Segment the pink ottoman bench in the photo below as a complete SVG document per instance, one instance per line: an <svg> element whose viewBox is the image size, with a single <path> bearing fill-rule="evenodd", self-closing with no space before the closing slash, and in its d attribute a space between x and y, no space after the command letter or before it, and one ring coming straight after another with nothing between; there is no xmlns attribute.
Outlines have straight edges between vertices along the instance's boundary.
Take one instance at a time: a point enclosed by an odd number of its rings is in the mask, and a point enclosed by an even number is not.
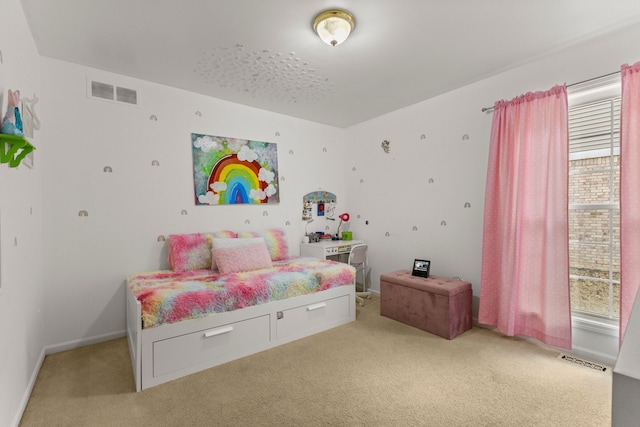
<svg viewBox="0 0 640 427"><path fill-rule="evenodd" d="M380 293L381 315L385 316L447 339L451 339L472 328L472 288L469 282L434 276L427 278L413 276L409 270L399 270L380 275Z"/></svg>

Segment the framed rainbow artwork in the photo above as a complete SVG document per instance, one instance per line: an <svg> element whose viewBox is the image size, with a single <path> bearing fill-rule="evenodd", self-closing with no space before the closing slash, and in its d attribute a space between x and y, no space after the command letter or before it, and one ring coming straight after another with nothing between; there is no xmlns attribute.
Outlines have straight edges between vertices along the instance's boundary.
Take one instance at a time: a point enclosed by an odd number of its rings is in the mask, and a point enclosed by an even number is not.
<svg viewBox="0 0 640 427"><path fill-rule="evenodd" d="M191 138L193 162L195 201L196 205L260 204L279 204L278 168L277 163L277 144L234 138L214 136L192 133Z"/></svg>

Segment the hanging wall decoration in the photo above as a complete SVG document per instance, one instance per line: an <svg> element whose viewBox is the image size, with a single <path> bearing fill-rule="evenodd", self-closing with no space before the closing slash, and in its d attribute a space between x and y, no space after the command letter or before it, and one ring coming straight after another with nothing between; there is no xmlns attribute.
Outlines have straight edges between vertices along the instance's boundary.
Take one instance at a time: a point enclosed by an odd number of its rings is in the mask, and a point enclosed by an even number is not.
<svg viewBox="0 0 640 427"><path fill-rule="evenodd" d="M191 133L195 198L196 205L258 204L279 204L278 168L277 163L277 144L272 143Z"/></svg>

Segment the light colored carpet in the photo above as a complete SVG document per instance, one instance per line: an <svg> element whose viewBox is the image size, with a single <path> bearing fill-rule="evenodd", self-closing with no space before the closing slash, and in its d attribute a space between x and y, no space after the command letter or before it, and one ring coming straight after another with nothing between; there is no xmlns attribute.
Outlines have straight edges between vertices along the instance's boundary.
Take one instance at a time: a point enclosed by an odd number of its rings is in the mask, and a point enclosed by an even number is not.
<svg viewBox="0 0 640 427"><path fill-rule="evenodd" d="M523 340L508 338L482 328L473 328L451 342L379 315L379 299L375 297L357 309L356 322L137 393L134 386L126 339L121 339L46 356L20 426L384 426L610 426L612 369L602 372L557 359L558 353Z"/></svg>

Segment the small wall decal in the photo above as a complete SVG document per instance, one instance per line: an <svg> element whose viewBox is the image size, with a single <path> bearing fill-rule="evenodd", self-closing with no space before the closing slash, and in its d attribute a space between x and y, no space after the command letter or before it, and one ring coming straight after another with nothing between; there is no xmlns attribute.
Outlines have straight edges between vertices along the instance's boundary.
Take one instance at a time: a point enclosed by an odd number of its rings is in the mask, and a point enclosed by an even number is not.
<svg viewBox="0 0 640 427"><path fill-rule="evenodd" d="M151 115L150 118L150 120L154 121L158 121L158 119L156 115Z"/></svg>
<svg viewBox="0 0 640 427"><path fill-rule="evenodd" d="M323 147L323 152L327 152L327 148L325 147Z"/></svg>
<svg viewBox="0 0 640 427"><path fill-rule="evenodd" d="M245 219L245 224L251 224L250 220L248 218L246 221Z"/></svg>
<svg viewBox="0 0 640 427"><path fill-rule="evenodd" d="M283 175L280 179L280 181L284 182L285 180L286 182L286 179Z"/></svg>
<svg viewBox="0 0 640 427"><path fill-rule="evenodd" d="M360 183L363 184L364 182L364 180L362 179L360 179Z"/></svg>
<svg viewBox="0 0 640 427"><path fill-rule="evenodd" d="M467 201L464 205L465 208L470 208L471 206L472 205L468 202Z"/></svg>
<svg viewBox="0 0 640 427"><path fill-rule="evenodd" d="M352 171L355 172L356 171L356 167L354 167L356 166L352 167Z"/></svg>
<svg viewBox="0 0 640 427"><path fill-rule="evenodd" d="M442 220L444 221L441 221L440 225L442 226L446 226L447 225L446 221Z"/></svg>
<svg viewBox="0 0 640 427"><path fill-rule="evenodd" d="M390 233L389 232L385 232L385 237L390 237Z"/></svg>
<svg viewBox="0 0 640 427"><path fill-rule="evenodd" d="M112 173L112 168L110 166L106 166L103 168L103 172L108 173Z"/></svg>
<svg viewBox="0 0 640 427"><path fill-rule="evenodd" d="M357 218L357 219L361 219L361 217L358 213Z"/></svg>
<svg viewBox="0 0 640 427"><path fill-rule="evenodd" d="M159 161L155 160L154 159L151 163L152 166L159 166Z"/></svg>
<svg viewBox="0 0 640 427"><path fill-rule="evenodd" d="M430 184L434 183L434 179L432 178L431 177L428 181L429 185Z"/></svg>
<svg viewBox="0 0 640 427"><path fill-rule="evenodd" d="M157 238L157 242L162 242L166 241L166 239L164 235L159 235Z"/></svg>
<svg viewBox="0 0 640 427"><path fill-rule="evenodd" d="M18 242L17 237L14 237L14 246L16 247L18 246Z"/></svg>
<svg viewBox="0 0 640 427"><path fill-rule="evenodd" d="M293 155L294 154L294 150L290 149L289 152L290 155Z"/></svg>
<svg viewBox="0 0 640 427"><path fill-rule="evenodd" d="M286 221L285 225L288 226L292 225L291 224L290 221Z"/></svg>
<svg viewBox="0 0 640 427"><path fill-rule="evenodd" d="M181 215L188 215L188 211L184 209L181 211Z"/></svg>
<svg viewBox="0 0 640 427"><path fill-rule="evenodd" d="M269 215L267 211L263 211L263 216L265 217Z"/></svg>
<svg viewBox="0 0 640 427"><path fill-rule="evenodd" d="M81 210L80 212L79 210L78 216L82 217L86 217L88 216L88 212L85 210Z"/></svg>
<svg viewBox="0 0 640 427"><path fill-rule="evenodd" d="M196 116L201 117L202 117L202 113L200 111L196 111L195 114Z"/></svg>
<svg viewBox="0 0 640 427"><path fill-rule="evenodd" d="M275 133L275 136L279 137L280 135L280 134L277 130Z"/></svg>
<svg viewBox="0 0 640 427"><path fill-rule="evenodd" d="M417 226L413 226L412 231L418 231L418 230Z"/></svg>
<svg viewBox="0 0 640 427"><path fill-rule="evenodd" d="M426 139L426 135L424 134L423 133L420 137L421 140L425 140Z"/></svg>
<svg viewBox="0 0 640 427"><path fill-rule="evenodd" d="M386 140L384 140L381 144L381 146L383 150L385 153L389 153L390 151L390 141Z"/></svg>
<svg viewBox="0 0 640 427"><path fill-rule="evenodd" d="M469 136L468 134L464 134L462 138L462 140L469 140Z"/></svg>

